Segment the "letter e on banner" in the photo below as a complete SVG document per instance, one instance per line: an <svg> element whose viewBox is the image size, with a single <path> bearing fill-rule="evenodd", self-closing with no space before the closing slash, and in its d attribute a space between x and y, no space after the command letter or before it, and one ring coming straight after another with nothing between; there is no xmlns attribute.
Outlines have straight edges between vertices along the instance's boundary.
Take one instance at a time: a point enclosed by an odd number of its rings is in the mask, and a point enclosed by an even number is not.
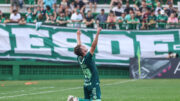
<svg viewBox="0 0 180 101"><path fill-rule="evenodd" d="M16 40L16 44L15 53L26 54L32 54L45 55L49 55L49 57L52 53L51 52L51 48L46 48L42 46L44 46L44 42L43 38L39 38L42 37L49 37L49 35L48 31L44 30L35 31L37 30L30 28L13 28L12 31L13 34L15 34ZM30 35L34 35L39 36L41 37L32 37L31 39ZM39 48L32 48L32 46L36 46Z"/></svg>
<svg viewBox="0 0 180 101"><path fill-rule="evenodd" d="M0 29L0 53L4 53L10 50L11 50L10 40L9 33L6 31L2 29Z"/></svg>
<svg viewBox="0 0 180 101"><path fill-rule="evenodd" d="M166 57L167 55L168 54L156 55L155 52L168 52L168 46L167 42L174 42L174 38L173 34L163 35L148 35L144 34L146 35L138 35L136 36L136 40L140 42L141 56L144 57ZM163 43L155 44L155 42L165 42Z"/></svg>

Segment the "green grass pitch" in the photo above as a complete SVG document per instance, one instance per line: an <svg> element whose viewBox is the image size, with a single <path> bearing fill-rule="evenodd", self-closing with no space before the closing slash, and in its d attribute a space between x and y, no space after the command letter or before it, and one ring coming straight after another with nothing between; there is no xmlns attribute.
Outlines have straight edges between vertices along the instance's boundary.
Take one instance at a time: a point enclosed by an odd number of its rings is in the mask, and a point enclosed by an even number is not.
<svg viewBox="0 0 180 101"><path fill-rule="evenodd" d="M178 79L164 79L142 80L120 79L101 79L101 81L102 101L180 101L180 80ZM69 95L73 95L81 97L83 97L83 90L82 86L83 84L83 80L40 80L38 81L0 81L0 101L66 101L68 96ZM25 83L29 83L29 85L25 85Z"/></svg>

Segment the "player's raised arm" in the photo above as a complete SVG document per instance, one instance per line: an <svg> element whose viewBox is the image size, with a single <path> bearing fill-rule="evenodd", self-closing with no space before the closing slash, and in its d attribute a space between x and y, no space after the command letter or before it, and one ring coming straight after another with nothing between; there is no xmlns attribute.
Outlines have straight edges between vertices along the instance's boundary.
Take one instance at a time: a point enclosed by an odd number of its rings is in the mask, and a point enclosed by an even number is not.
<svg viewBox="0 0 180 101"><path fill-rule="evenodd" d="M97 33L91 47L90 51L91 55L93 55L98 42L98 38L101 30L103 28L98 28L97 31Z"/></svg>
<svg viewBox="0 0 180 101"><path fill-rule="evenodd" d="M81 43L81 38L80 40L81 33L79 29L78 28L77 35L77 44L80 45Z"/></svg>

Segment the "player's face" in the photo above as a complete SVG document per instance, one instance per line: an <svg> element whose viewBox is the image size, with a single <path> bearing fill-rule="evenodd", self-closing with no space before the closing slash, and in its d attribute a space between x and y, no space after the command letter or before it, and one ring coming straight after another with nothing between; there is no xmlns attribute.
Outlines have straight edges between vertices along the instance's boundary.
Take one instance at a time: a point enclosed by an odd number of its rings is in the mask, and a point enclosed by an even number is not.
<svg viewBox="0 0 180 101"><path fill-rule="evenodd" d="M83 54L85 55L87 53L88 49L83 45L81 45L81 49Z"/></svg>

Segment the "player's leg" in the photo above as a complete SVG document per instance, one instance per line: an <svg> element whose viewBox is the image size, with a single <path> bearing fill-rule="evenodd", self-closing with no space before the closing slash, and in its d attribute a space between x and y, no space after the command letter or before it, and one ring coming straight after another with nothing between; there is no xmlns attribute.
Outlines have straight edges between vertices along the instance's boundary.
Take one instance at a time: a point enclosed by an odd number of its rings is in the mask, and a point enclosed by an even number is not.
<svg viewBox="0 0 180 101"><path fill-rule="evenodd" d="M102 101L99 99L95 100L85 99L80 99L77 101Z"/></svg>
<svg viewBox="0 0 180 101"><path fill-rule="evenodd" d="M86 86L84 90L86 91L84 91L85 95L85 99L78 98L78 101L101 101L101 93L100 86L98 85L95 86L97 87L95 87L90 91L89 91Z"/></svg>
<svg viewBox="0 0 180 101"><path fill-rule="evenodd" d="M97 85L95 85L97 86L93 88L90 96L92 97L89 99L92 99L92 101L101 101L101 92L99 84Z"/></svg>
<svg viewBox="0 0 180 101"><path fill-rule="evenodd" d="M90 99L91 91L89 91L87 86L84 86L84 99L82 98L75 97L73 96L69 96L67 101L92 101Z"/></svg>
<svg viewBox="0 0 180 101"><path fill-rule="evenodd" d="M84 86L84 99L76 97L70 96L68 98L69 100L67 101L101 101L101 93L100 86L99 85L95 85L97 86L95 87L90 91L87 89L89 88Z"/></svg>
<svg viewBox="0 0 180 101"><path fill-rule="evenodd" d="M67 101L95 101L97 100L84 99L72 96L69 96ZM98 99L97 101L99 101Z"/></svg>
<svg viewBox="0 0 180 101"><path fill-rule="evenodd" d="M73 101L74 99L75 98L71 95L69 96L68 97L67 101Z"/></svg>
<svg viewBox="0 0 180 101"><path fill-rule="evenodd" d="M69 96L67 101L101 101L101 99L84 99L72 96Z"/></svg>
<svg viewBox="0 0 180 101"><path fill-rule="evenodd" d="M90 97L91 91L89 91L87 86L84 86L84 99L80 98L78 98L78 101L90 101Z"/></svg>

